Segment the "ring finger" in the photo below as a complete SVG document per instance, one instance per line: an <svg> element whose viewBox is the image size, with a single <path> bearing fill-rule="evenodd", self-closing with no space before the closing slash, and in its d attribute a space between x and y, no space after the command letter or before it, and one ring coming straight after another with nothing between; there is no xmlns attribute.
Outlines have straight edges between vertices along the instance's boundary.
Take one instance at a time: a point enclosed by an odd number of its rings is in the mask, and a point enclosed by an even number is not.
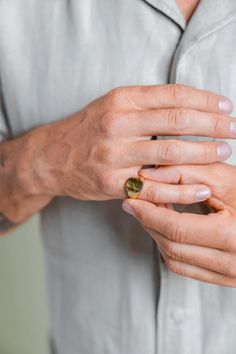
<svg viewBox="0 0 236 354"><path fill-rule="evenodd" d="M205 200L209 198L211 194L211 192L209 188L205 186L200 184L196 185L175 185L160 183L148 180L144 180L142 189L138 195L139 199L145 200L155 204L166 204L170 203L177 204L190 204L200 202Z"/></svg>

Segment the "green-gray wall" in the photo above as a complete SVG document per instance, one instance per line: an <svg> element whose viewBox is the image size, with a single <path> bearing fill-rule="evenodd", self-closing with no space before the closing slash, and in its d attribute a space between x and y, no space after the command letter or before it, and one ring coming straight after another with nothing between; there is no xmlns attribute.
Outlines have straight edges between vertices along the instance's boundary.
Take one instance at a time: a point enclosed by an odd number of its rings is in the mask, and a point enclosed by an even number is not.
<svg viewBox="0 0 236 354"><path fill-rule="evenodd" d="M38 217L34 217L28 222L12 233L4 237L0 238L0 354L47 354L47 318L46 299L43 276L42 252L39 234L38 221Z"/></svg>

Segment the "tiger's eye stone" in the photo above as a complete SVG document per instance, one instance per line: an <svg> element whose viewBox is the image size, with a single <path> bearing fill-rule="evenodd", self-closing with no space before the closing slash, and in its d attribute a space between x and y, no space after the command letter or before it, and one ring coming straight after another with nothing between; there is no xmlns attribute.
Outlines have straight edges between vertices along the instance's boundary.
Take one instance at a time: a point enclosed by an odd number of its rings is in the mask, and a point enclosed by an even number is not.
<svg viewBox="0 0 236 354"><path fill-rule="evenodd" d="M128 179L125 184L125 188L124 186L127 196L130 198L138 198L140 192L141 192L143 185L143 183L144 179L140 177L132 177Z"/></svg>

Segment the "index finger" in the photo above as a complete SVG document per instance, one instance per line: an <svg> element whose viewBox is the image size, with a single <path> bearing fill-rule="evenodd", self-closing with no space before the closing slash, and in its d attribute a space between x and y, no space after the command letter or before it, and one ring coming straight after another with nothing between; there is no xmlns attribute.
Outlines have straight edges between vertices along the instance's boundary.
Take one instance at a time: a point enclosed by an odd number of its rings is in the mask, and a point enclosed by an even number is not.
<svg viewBox="0 0 236 354"><path fill-rule="evenodd" d="M207 112L219 113L219 112L228 114L232 112L233 106L229 98L209 91L197 89L189 86L178 84L167 84L163 85L156 85L136 86L119 88L114 90L117 94L118 99L122 97L122 92L128 96L128 101L129 105L133 106L137 109L152 109L178 107L189 108Z"/></svg>
<svg viewBox="0 0 236 354"><path fill-rule="evenodd" d="M151 203L142 200L126 199L123 203L123 208L127 211L127 206L132 208L130 209L134 211L133 215L142 223L145 228L151 229L161 234L169 239L169 240L180 243L196 245L213 248L222 249L227 249L227 237L231 235L222 236L225 234L221 231L226 229L225 223L226 223L224 216L219 214L198 215L196 214L179 213L176 211L170 209L158 207Z"/></svg>

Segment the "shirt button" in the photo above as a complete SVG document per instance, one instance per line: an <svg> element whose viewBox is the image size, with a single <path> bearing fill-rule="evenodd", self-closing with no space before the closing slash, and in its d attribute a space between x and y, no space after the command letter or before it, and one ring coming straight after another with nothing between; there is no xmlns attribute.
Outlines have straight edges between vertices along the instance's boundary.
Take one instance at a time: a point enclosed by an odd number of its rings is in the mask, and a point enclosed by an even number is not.
<svg viewBox="0 0 236 354"><path fill-rule="evenodd" d="M173 320L175 323L179 323L183 321L185 317L185 313L183 308L179 307L176 308L172 310L171 309L170 315Z"/></svg>

